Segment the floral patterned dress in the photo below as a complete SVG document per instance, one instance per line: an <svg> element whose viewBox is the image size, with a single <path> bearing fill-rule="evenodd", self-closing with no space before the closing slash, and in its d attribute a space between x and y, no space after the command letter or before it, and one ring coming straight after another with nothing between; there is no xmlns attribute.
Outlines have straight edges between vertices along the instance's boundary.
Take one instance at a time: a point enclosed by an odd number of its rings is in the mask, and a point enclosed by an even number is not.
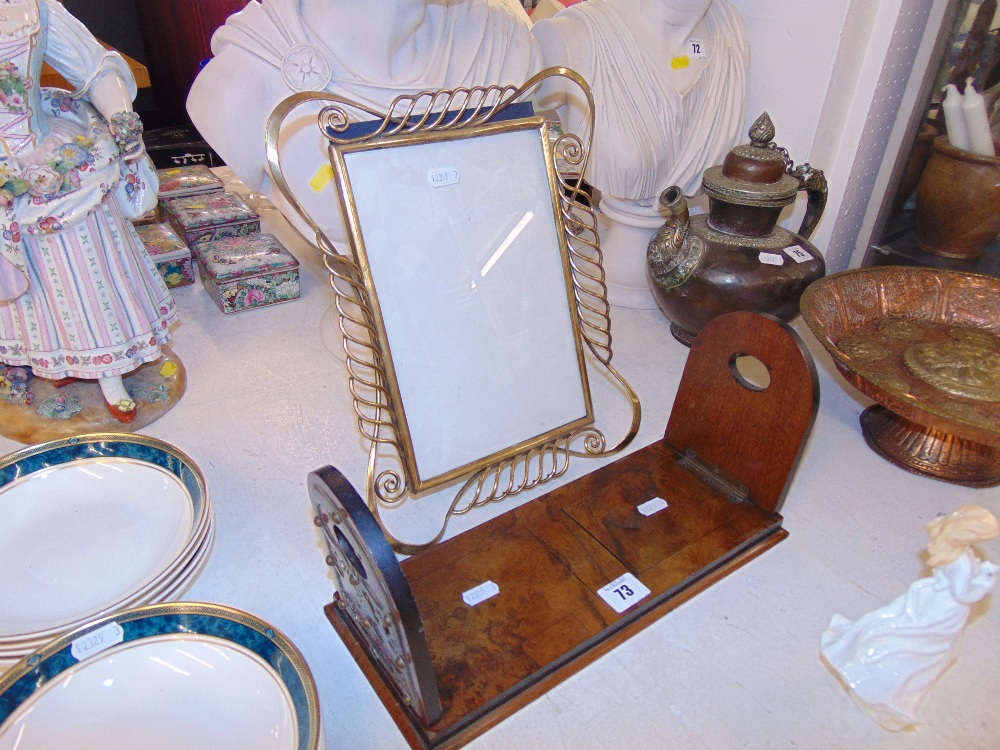
<svg viewBox="0 0 1000 750"><path fill-rule="evenodd" d="M108 52L55 0L0 0L0 289L0 363L31 366L36 374L52 378L71 376L91 379L121 375L160 357L160 345L169 339L169 327L176 314L173 300L128 219L142 214L155 201L156 177L147 157L125 163L105 121L86 98L92 83L108 71L118 73L135 94L134 79L120 55ZM79 89L74 94L38 86L43 58Z"/></svg>

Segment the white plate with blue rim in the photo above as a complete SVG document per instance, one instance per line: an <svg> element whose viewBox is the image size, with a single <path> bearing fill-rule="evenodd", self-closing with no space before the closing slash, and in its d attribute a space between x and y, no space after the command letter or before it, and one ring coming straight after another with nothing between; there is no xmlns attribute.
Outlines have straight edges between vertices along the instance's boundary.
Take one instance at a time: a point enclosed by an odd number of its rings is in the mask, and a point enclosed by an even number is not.
<svg viewBox="0 0 1000 750"><path fill-rule="evenodd" d="M51 642L0 677L0 750L49 750L56 747L72 747L78 750L176 750L317 750L322 747L316 684L300 652L285 636L263 620L240 610L213 604L182 602L149 605L106 616Z"/></svg>
<svg viewBox="0 0 1000 750"><path fill-rule="evenodd" d="M132 608L148 604L173 601L180 599L206 564L214 539L214 527L211 527L202 547L185 571L175 579L165 584L164 588L154 590L147 597L119 609ZM0 645L0 676L20 661L45 645L53 638L44 637L36 640Z"/></svg>
<svg viewBox="0 0 1000 750"><path fill-rule="evenodd" d="M205 556L212 534L211 504L202 472L191 459L172 445L147 436L99 433L32 446L0 459L0 620L0 648L7 650L33 646L106 613L149 600L160 592L176 590L183 579L201 568L190 563Z"/></svg>

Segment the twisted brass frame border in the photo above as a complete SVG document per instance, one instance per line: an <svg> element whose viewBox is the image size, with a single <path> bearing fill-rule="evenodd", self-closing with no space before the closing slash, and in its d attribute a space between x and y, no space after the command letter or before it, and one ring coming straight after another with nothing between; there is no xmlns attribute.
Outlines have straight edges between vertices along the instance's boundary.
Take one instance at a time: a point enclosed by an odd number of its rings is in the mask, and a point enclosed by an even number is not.
<svg viewBox="0 0 1000 750"><path fill-rule="evenodd" d="M518 87L498 85L424 92L398 96L384 112L327 92L304 92L290 96L271 112L266 129L267 168L274 185L314 233L314 243L321 251L335 293L350 388L359 430L370 443L366 489L367 503L395 551L412 555L442 540L451 517L511 497L564 475L571 457L608 457L626 448L637 435L642 411L635 391L611 363L613 355L610 313L596 218L582 187L593 136L594 98L586 81L574 71L562 67L543 70ZM277 145L282 123L296 109L309 102L329 102L318 114L318 126L328 142L332 162L335 147L363 143L391 136L410 136L484 126L511 104L527 100L547 79L566 78L584 93L590 112L584 140L574 134L562 134L552 146L562 226L569 257L573 295L581 337L588 351L622 389L633 414L626 436L609 449L604 434L591 424L509 456L471 473L452 501L438 534L430 541L414 545L397 539L387 530L379 514L379 506L394 507L412 496L404 478L396 468L379 469L380 449L388 448L405 464L405 447L399 435L398 409L387 386L386 359L378 339L369 290L357 261L339 250L295 198L281 170ZM351 138L345 135L349 126L360 119L350 117L353 110L379 123L373 132ZM568 168L559 169L560 159Z"/></svg>

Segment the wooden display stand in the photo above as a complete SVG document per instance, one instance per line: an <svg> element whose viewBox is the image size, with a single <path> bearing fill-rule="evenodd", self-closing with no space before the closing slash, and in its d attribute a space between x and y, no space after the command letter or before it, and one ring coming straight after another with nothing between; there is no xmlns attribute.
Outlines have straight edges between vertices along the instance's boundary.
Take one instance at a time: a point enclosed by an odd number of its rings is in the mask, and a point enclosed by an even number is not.
<svg viewBox="0 0 1000 750"><path fill-rule="evenodd" d="M818 408L818 383L810 356L792 330L773 317L735 312L707 324L692 347L663 439L400 563L362 499L339 471L329 466L310 475L309 486L318 525L324 532L340 587L325 612L413 748L455 747L464 744L705 588L786 537L779 510ZM619 615L597 592L629 573L651 592L643 596L628 587L635 601ZM754 357L767 367L770 385L749 382L737 369L738 357ZM462 595L487 581L496 584L500 592L470 607ZM648 517L636 508L657 497L668 505Z"/></svg>

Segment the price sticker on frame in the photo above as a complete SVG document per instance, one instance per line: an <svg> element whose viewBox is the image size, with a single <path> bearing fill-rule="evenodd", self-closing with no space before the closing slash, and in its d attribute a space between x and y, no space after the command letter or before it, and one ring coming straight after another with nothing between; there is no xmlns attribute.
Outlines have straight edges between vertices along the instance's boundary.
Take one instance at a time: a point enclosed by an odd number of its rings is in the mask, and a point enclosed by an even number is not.
<svg viewBox="0 0 1000 750"><path fill-rule="evenodd" d="M649 595L652 592L631 573L626 573L597 591L598 595L619 614L628 609Z"/></svg>
<svg viewBox="0 0 1000 750"><path fill-rule="evenodd" d="M433 187L441 187L456 184L460 181L459 169L452 167L443 167L431 170L428 174L428 182Z"/></svg>

